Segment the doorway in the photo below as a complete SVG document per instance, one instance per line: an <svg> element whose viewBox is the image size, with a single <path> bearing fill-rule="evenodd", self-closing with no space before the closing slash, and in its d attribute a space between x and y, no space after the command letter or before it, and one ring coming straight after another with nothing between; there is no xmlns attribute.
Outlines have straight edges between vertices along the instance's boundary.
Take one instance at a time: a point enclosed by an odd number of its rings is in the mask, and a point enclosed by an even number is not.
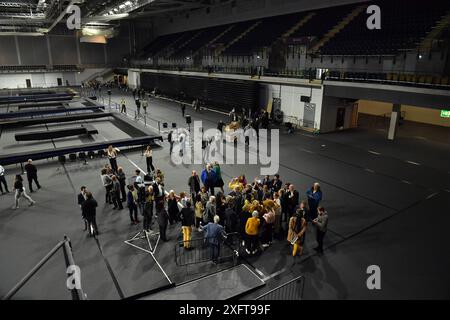
<svg viewBox="0 0 450 320"><path fill-rule="evenodd" d="M27 88L31 88L32 87L31 84L31 79L26 79L26 86Z"/></svg>
<svg viewBox="0 0 450 320"><path fill-rule="evenodd" d="M336 127L336 129L340 129L341 131L344 127L345 119L345 108L343 107L341 107L337 109Z"/></svg>

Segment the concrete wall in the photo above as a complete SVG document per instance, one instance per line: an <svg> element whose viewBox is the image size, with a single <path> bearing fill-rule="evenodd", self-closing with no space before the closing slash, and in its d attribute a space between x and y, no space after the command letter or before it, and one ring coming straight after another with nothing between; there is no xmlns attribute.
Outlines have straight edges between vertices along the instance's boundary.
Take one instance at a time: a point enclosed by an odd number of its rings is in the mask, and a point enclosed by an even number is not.
<svg viewBox="0 0 450 320"><path fill-rule="evenodd" d="M345 108L344 125L342 129L346 129L350 128L353 106L353 102L346 102L345 100L337 98L325 96L323 99L321 116L320 123L320 130L322 133L331 132L341 129L336 127L337 117L339 108Z"/></svg>
<svg viewBox="0 0 450 320"><path fill-rule="evenodd" d="M26 79L30 79L32 87L50 87L57 86L57 78L62 78L62 85L65 86L67 81L70 85L81 85L81 82L85 81L93 75L97 73L102 72L107 69L101 68L95 68L93 69L86 69L82 72L57 72L35 73L0 74L0 89L4 89L26 88Z"/></svg>
<svg viewBox="0 0 450 320"><path fill-rule="evenodd" d="M447 127L450 127L450 118L440 118L440 110L436 109L423 108L414 106L406 105L401 105L401 111L405 113L405 120L429 124ZM358 107L359 113L374 115L381 115L392 112L392 104L388 103L374 101L362 100L358 100Z"/></svg>
<svg viewBox="0 0 450 320"><path fill-rule="evenodd" d="M311 87L281 85L271 84L266 84L260 83L260 101L261 107L266 107L269 101L273 98L281 98L281 110L284 114L285 117L293 116L301 120L304 120L304 104L306 103L300 101L301 96L311 96L311 102L316 104L315 122L319 128L322 110L323 88L313 88L311 93Z"/></svg>
<svg viewBox="0 0 450 320"><path fill-rule="evenodd" d="M332 6L361 2L366 2L366 0L271 0L237 0L234 9L230 2L211 7L209 14L205 9L191 11L188 17L185 15L174 16L172 21L168 18L155 19L154 26L154 30L155 36L183 31L236 22L266 17L310 10Z"/></svg>
<svg viewBox="0 0 450 320"><path fill-rule="evenodd" d="M131 88L135 88L139 87L140 83L140 72L128 70L128 86Z"/></svg>
<svg viewBox="0 0 450 320"><path fill-rule="evenodd" d="M29 65L90 65L121 64L123 57L130 54L130 44L128 35L124 33L115 38L109 40L107 44L83 43L79 43L79 36L74 33L70 34L53 34L46 36L0 36L0 64L8 66Z"/></svg>
<svg viewBox="0 0 450 320"><path fill-rule="evenodd" d="M64 86L66 78L70 83L70 80L73 80L73 77L67 75L68 73L57 72L53 73L32 73L10 74L0 74L0 89L9 88L7 89L22 88L26 88L26 79L30 79L32 87L53 87L58 85L57 78L61 78Z"/></svg>

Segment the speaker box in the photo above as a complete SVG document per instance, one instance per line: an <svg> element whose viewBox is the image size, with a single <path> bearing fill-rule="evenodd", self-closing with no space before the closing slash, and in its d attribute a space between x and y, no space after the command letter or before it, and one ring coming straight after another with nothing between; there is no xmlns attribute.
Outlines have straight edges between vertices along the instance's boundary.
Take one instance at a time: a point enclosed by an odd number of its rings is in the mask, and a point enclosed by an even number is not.
<svg viewBox="0 0 450 320"><path fill-rule="evenodd" d="M311 99L309 96L301 96L301 102L310 103Z"/></svg>
<svg viewBox="0 0 450 320"><path fill-rule="evenodd" d="M177 124L176 123L172 123L172 128L177 128Z"/></svg>

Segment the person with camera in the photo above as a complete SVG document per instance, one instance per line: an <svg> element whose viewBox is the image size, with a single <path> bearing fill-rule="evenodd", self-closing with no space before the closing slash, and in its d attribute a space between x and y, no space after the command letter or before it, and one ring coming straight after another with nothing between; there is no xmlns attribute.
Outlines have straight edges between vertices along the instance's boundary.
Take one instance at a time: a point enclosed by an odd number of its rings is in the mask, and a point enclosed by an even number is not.
<svg viewBox="0 0 450 320"><path fill-rule="evenodd" d="M323 253L323 240L327 231L328 223L328 213L326 212L324 207L319 207L317 210L318 214L317 218L316 218L311 222L315 225L316 229L316 238L318 245L314 250L321 254Z"/></svg>

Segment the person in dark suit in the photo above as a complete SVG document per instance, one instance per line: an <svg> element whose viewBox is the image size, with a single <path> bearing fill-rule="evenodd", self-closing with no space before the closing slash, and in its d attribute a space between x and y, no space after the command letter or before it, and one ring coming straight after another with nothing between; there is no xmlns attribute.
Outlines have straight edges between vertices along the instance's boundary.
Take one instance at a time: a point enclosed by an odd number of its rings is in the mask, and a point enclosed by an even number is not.
<svg viewBox="0 0 450 320"><path fill-rule="evenodd" d="M82 204L85 202L86 198L86 191L87 191L85 186L82 186L80 192L77 197L78 204L80 207L81 210L82 208ZM86 219L83 216L83 211L82 213L82 218L84 222L85 228L84 226L84 231L86 231L88 227L88 223Z"/></svg>
<svg viewBox="0 0 450 320"><path fill-rule="evenodd" d="M287 194L288 208L288 210L289 218L293 216L299 203L299 193L296 189L295 191L295 187L292 183L289 187Z"/></svg>
<svg viewBox="0 0 450 320"><path fill-rule="evenodd" d="M197 195L201 188L200 183L200 179L196 171L194 170L193 169L192 174L188 181L188 185L190 189L191 197L193 199L195 199L196 194Z"/></svg>
<svg viewBox="0 0 450 320"><path fill-rule="evenodd" d="M281 182L279 174L275 174L274 177L274 178L271 183L271 188L273 192L278 192L282 187L282 180Z"/></svg>
<svg viewBox="0 0 450 320"><path fill-rule="evenodd" d="M157 221L159 226L160 237L162 241L168 241L167 237L166 236L166 232L169 219L169 216L165 208L164 201L158 201L160 202L156 202L155 207L157 217Z"/></svg>
<svg viewBox="0 0 450 320"><path fill-rule="evenodd" d="M173 134L173 130L171 130L168 135L168 141L170 144L170 149L169 154L171 155L172 153L174 141Z"/></svg>
<svg viewBox="0 0 450 320"><path fill-rule="evenodd" d="M33 180L39 190L41 187L38 181L37 173L37 169L35 165L33 165L32 160L33 159L29 159L27 164L25 166L25 170L27 174L28 184L29 182L29 188L30 192L33 192L32 183Z"/></svg>
<svg viewBox="0 0 450 320"><path fill-rule="evenodd" d="M87 220L89 226L92 226L93 231L93 235L98 235L98 227L96 221L96 209L98 205L97 201L93 198L93 196L91 192L87 191L86 194L86 200L81 204L83 218Z"/></svg>

